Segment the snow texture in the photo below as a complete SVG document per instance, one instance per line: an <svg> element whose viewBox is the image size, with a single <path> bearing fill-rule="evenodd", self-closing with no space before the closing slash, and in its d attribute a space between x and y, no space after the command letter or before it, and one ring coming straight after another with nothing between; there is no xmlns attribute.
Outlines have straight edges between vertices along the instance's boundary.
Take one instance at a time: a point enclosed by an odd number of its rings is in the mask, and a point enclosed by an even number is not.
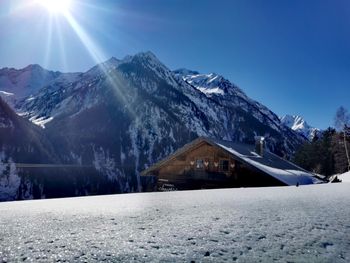
<svg viewBox="0 0 350 263"><path fill-rule="evenodd" d="M203 262L350 262L350 223L349 218L350 184L324 184L295 187L250 188L131 194L0 203L0 262L16 262L20 261L37 262L187 262L193 261Z"/></svg>
<svg viewBox="0 0 350 263"><path fill-rule="evenodd" d="M345 182L350 183L350 171L347 172L339 175L337 175L338 179L339 179L343 182Z"/></svg>
<svg viewBox="0 0 350 263"><path fill-rule="evenodd" d="M18 189L21 183L21 178L18 176L16 167L11 158L6 158L5 154L2 150L0 153L0 200L12 200L16 198L17 192Z"/></svg>

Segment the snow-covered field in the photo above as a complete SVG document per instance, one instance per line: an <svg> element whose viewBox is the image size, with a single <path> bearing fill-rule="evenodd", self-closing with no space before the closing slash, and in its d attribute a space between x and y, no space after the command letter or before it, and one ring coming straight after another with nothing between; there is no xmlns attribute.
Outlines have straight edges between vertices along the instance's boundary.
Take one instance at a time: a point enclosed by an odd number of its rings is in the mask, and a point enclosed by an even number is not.
<svg viewBox="0 0 350 263"><path fill-rule="evenodd" d="M191 191L160 193L146 193L45 200L0 203L0 262L26 261L43 262L82 262L105 261L109 262L128 261L167 261L192 261L283 262L350 262L350 185L341 183L292 187L256 188Z"/></svg>

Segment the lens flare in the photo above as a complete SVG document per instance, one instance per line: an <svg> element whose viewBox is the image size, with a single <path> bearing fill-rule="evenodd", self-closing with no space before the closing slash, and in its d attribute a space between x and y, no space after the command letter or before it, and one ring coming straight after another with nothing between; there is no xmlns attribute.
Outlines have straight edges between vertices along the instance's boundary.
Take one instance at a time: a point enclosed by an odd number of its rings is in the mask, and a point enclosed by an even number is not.
<svg viewBox="0 0 350 263"><path fill-rule="evenodd" d="M46 8L50 13L57 14L62 14L66 13L70 10L71 4L71 0L37 0L37 4L38 3Z"/></svg>

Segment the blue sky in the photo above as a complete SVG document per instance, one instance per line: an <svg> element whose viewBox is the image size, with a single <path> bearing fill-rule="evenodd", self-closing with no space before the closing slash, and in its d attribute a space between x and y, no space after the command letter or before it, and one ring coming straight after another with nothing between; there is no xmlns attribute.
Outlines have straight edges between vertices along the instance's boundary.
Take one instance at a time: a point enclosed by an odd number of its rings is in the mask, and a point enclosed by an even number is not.
<svg viewBox="0 0 350 263"><path fill-rule="evenodd" d="M84 71L93 66L97 61L107 59L112 56L121 58L126 55L149 50L156 54L161 61L172 69L184 67L205 73L214 72L221 74L239 86L251 97L264 104L279 115L296 114L303 116L312 125L323 128L333 124L333 117L337 108L342 105L350 109L350 2L346 0L295 0L291 1L271 0L219 0L215 1L163 0L95 0L74 0L70 10L72 17L78 26L78 30L72 29L72 21L67 20L63 15L55 14L50 25L50 14L42 7L37 4L27 5L32 0L1 0L0 5L0 67L13 67L20 68L33 63L37 63L49 69L65 71Z"/></svg>

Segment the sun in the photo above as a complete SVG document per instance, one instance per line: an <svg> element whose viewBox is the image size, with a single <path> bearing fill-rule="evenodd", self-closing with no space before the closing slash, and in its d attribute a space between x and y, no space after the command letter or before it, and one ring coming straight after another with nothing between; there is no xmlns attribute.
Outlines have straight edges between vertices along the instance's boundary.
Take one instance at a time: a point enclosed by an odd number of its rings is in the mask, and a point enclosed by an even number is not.
<svg viewBox="0 0 350 263"><path fill-rule="evenodd" d="M37 0L37 4L38 3L46 8L50 13L55 14L62 14L66 13L70 10L71 6L71 0Z"/></svg>

